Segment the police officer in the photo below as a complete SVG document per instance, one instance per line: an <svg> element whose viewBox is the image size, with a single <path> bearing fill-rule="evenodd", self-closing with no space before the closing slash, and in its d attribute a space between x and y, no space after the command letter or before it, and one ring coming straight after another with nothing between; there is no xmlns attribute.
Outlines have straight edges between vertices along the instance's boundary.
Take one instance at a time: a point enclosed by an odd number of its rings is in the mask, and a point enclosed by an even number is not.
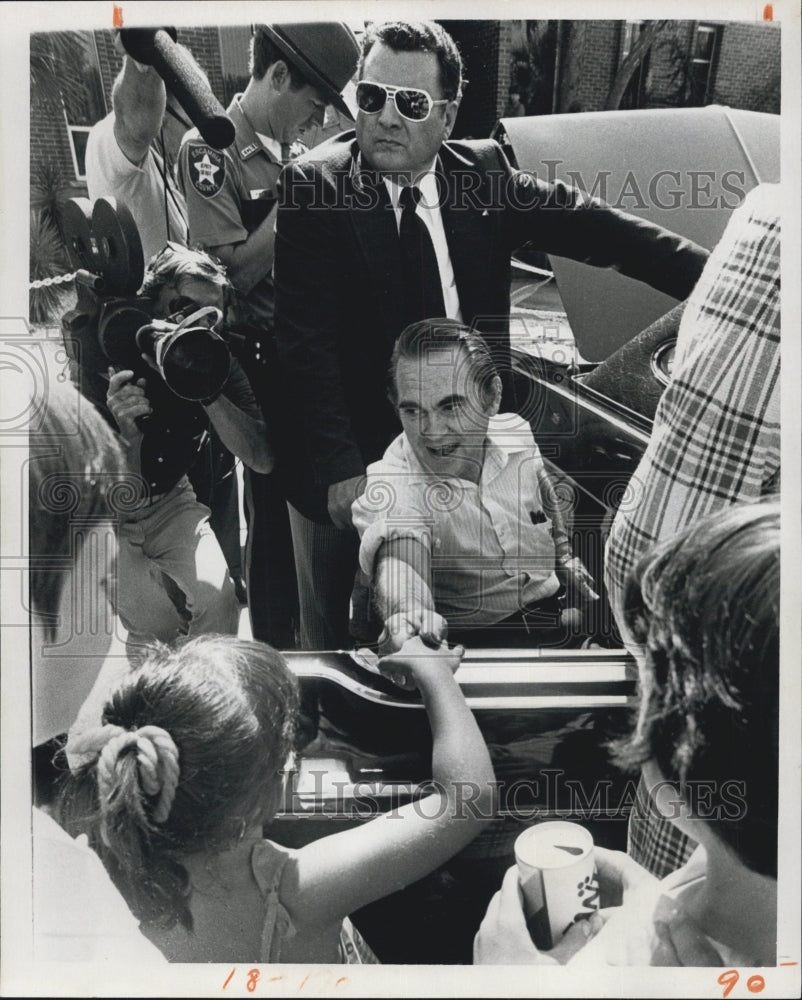
<svg viewBox="0 0 802 1000"><path fill-rule="evenodd" d="M277 432L282 413L273 342L274 300L272 273L277 197L276 185L283 165L293 154L293 146L302 130L322 124L327 103L348 114L340 93L355 71L359 49L352 31L342 23L258 25L251 41L251 77L244 93L236 95L227 111L237 128L234 144L223 152L211 148L194 129L184 137L178 160L178 179L186 197L191 242L206 247L222 260L239 297L239 355L265 414L270 432ZM291 537L279 466L276 474L264 477L246 469L245 496L249 527L246 554L246 573L253 635L280 648L294 647L297 599Z"/></svg>

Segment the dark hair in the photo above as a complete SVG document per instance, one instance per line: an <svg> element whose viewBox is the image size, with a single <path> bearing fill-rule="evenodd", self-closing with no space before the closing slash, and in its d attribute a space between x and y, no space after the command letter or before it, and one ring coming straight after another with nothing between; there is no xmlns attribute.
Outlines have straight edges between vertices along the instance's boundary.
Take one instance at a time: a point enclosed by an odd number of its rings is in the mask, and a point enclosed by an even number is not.
<svg viewBox="0 0 802 1000"><path fill-rule="evenodd" d="M149 299L154 305L162 289L169 287L177 289L179 281L184 278L195 278L218 285L223 291L223 300L226 307L236 299L236 293L227 275L226 268L219 259L198 248L190 248L170 242L153 256L148 264L143 283L140 290L140 295Z"/></svg>
<svg viewBox="0 0 802 1000"><path fill-rule="evenodd" d="M158 727L168 735L177 751L178 769L174 796L165 817L156 811L161 802L142 787L146 783L134 744L121 750L109 769L100 756L82 765L67 779L60 802L60 821L74 836L85 832L135 915L147 924L169 928L178 922L191 930L188 877L180 857L200 850L215 851L229 848L261 814L279 786L280 774L290 752L298 703L297 682L279 653L264 643L208 634L171 649L157 643L111 696L104 707L103 726L120 727L125 736L147 727ZM105 766L106 795L99 796L100 766Z"/></svg>
<svg viewBox="0 0 802 1000"><path fill-rule="evenodd" d="M250 42L249 72L255 80L261 80L272 65L279 61L283 61L288 68L291 89L298 90L309 84L308 80L292 62L275 44L260 24L255 29Z"/></svg>
<svg viewBox="0 0 802 1000"><path fill-rule="evenodd" d="M362 39L360 56L357 68L357 79L362 79L366 60L374 44L378 42L397 52L430 52L436 55L439 63L441 84L444 97L451 101L461 98L464 82L462 78L462 60L455 42L442 26L432 21L409 22L394 21L369 25Z"/></svg>
<svg viewBox="0 0 802 1000"><path fill-rule="evenodd" d="M187 247L176 243L168 243L151 258L146 271L140 294L154 300L163 287L176 284L180 278L191 277L206 280L227 288L231 285L225 267L219 259L200 249Z"/></svg>
<svg viewBox="0 0 802 1000"><path fill-rule="evenodd" d="M487 405L495 396L494 380L499 376L496 367L485 340L481 335L455 320L446 318L420 320L407 326L396 340L391 357L388 382L388 395L394 407L398 404L396 377L398 361L402 358L424 361L431 350L445 350L451 348L455 354L455 366L459 351L464 353L472 380L479 390L481 401Z"/></svg>
<svg viewBox="0 0 802 1000"><path fill-rule="evenodd" d="M776 498L752 504L738 504L705 518L644 555L630 577L625 596L625 621L642 650L640 701L637 726L631 736L615 745L616 757L624 767L636 767L653 758L666 779L677 784L687 802L689 782L714 783L713 809L702 816L750 869L776 878L778 786L778 711L780 565L780 506ZM728 782L741 782L745 807L730 808L715 796Z"/></svg>
<svg viewBox="0 0 802 1000"><path fill-rule="evenodd" d="M54 634L61 593L71 576L75 557L74 526L117 520L115 499L121 489L133 494L137 490L132 476L125 478L125 462L118 439L93 405L83 397L72 383L53 380L48 383L42 406L41 425L30 431L29 445L31 454L28 465L30 586L32 609L37 613L51 638Z"/></svg>

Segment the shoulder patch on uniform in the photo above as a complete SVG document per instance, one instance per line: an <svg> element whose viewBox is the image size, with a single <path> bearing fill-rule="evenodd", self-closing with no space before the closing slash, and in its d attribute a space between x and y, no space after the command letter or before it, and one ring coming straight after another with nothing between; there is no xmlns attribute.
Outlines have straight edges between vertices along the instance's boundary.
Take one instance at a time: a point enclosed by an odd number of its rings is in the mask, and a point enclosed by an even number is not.
<svg viewBox="0 0 802 1000"><path fill-rule="evenodd" d="M205 144L190 144L188 148L188 171L191 182L196 191L203 197L208 198L214 197L222 188L225 177L225 159L222 153Z"/></svg>

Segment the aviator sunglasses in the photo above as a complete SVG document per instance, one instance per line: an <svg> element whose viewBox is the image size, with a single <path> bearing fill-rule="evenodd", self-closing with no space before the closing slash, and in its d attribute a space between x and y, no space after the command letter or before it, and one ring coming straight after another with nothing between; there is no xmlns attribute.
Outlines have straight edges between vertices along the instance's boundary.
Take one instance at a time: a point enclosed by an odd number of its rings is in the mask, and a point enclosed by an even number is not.
<svg viewBox="0 0 802 1000"><path fill-rule="evenodd" d="M400 116L412 122L420 123L427 120L434 106L449 103L448 99L434 100L426 90L394 86L365 81L359 81L356 87L356 102L360 111L367 114L376 114L382 111L388 98L392 99Z"/></svg>

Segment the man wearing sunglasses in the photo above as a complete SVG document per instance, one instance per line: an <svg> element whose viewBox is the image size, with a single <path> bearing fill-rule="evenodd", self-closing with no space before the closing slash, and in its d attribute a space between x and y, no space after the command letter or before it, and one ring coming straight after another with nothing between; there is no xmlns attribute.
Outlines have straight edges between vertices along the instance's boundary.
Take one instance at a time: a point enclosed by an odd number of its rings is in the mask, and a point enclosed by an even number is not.
<svg viewBox="0 0 802 1000"><path fill-rule="evenodd" d="M283 174L284 192L278 215L275 262L277 344L293 408L286 425L293 458L290 513L300 590L303 642L309 648L338 648L348 642L348 601L359 548L349 515L368 463L378 460L401 428L385 396L385 375L395 340L408 323L441 315L475 327L486 337L504 383L503 408L514 409L509 376L510 252L530 240L538 250L618 269L683 300L690 293L708 255L702 248L558 183L553 185L513 170L498 144L490 140L451 142L463 86L460 55L448 33L434 22L373 24L364 35L358 71L356 132L342 135L294 162Z"/></svg>
<svg viewBox="0 0 802 1000"><path fill-rule="evenodd" d="M327 103L348 111L339 93L354 73L358 54L357 41L348 27L340 23L257 24L251 42L251 76L243 93L235 96L227 111L236 128L234 144L221 152L207 145L194 129L186 135L179 154L178 178L187 199L191 243L206 247L223 261L238 295L239 326L249 331L240 357L272 432L284 419L273 339L274 297L272 274L278 176L302 130L323 121ZM285 496L278 471L269 477L246 472L245 494L248 531L246 566L252 635L279 648L293 648L298 614L294 563Z"/></svg>

